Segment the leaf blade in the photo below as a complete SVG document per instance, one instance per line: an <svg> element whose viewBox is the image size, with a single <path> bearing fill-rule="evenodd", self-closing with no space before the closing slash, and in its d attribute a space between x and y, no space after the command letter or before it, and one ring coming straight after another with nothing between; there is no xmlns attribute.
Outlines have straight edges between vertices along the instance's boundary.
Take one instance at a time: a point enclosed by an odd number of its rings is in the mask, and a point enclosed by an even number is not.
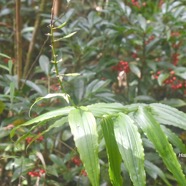
<svg viewBox="0 0 186 186"><path fill-rule="evenodd" d="M129 172L129 174L134 186L145 186L145 180L144 159L144 152L141 138L136 126L134 124L132 119L128 116L122 113L121 112L114 123L114 132L116 137L116 141L121 155L125 165Z"/></svg>
<svg viewBox="0 0 186 186"><path fill-rule="evenodd" d="M111 118L112 117L104 117L101 123L101 129L102 127L103 134L105 141L107 153L108 158L109 162L109 173L110 179L112 183L114 186L118 186L122 185L121 170L121 157L118 147L117 149L117 145L114 133L114 127L113 129L114 124Z"/></svg>
<svg viewBox="0 0 186 186"><path fill-rule="evenodd" d="M68 94L64 93L51 93L49 94L48 94L42 97L38 97L35 101L31 106L29 110L29 115L30 117L30 113L34 105L38 102L44 99L49 99L55 97L62 97L69 105L69 98L70 96Z"/></svg>
<svg viewBox="0 0 186 186"><path fill-rule="evenodd" d="M74 137L75 144L78 150L82 161L91 183L94 186L99 186L99 174L100 170L98 156L98 137L96 123L95 119L92 113L88 111L83 107L72 110L69 114L68 118L71 131Z"/></svg>
<svg viewBox="0 0 186 186"><path fill-rule="evenodd" d="M39 64L44 73L48 76L49 75L50 67L50 61L48 57L44 55L41 55L39 59Z"/></svg>
<svg viewBox="0 0 186 186"><path fill-rule="evenodd" d="M164 163L168 169L174 176L178 183L182 186L186 185L186 180L180 165L171 145L168 141L167 137L164 134L160 127L160 125L153 117L146 108L139 107L138 111L135 116L136 120L136 121L150 141L154 144L155 148L159 154L162 159Z"/></svg>
<svg viewBox="0 0 186 186"><path fill-rule="evenodd" d="M158 122L166 125L170 125L181 128L182 129L186 130L186 114L174 108L167 105L162 104L158 103L154 103L150 104L151 111L153 115L153 116Z"/></svg>
<svg viewBox="0 0 186 186"><path fill-rule="evenodd" d="M95 115L93 116L100 117L103 115L117 113L123 110L121 109L124 109L124 106L122 104L118 103L98 103L94 104L87 106L90 111Z"/></svg>
<svg viewBox="0 0 186 186"><path fill-rule="evenodd" d="M69 107L71 106L67 107L66 107L52 111L45 113L39 116L24 123L16 127L15 127L11 130L10 137L13 137L14 136L17 129L21 127L26 126L33 125L35 123L41 122L46 120L61 116L66 116L70 111L74 109L74 107Z"/></svg>
<svg viewBox="0 0 186 186"><path fill-rule="evenodd" d="M165 134L166 134L169 140L175 147L179 148L180 152L185 153L186 153L186 146L181 140L178 136L169 129L167 128L163 125L161 125L161 128Z"/></svg>
<svg viewBox="0 0 186 186"><path fill-rule="evenodd" d="M167 186L171 186L171 185L167 179L165 173L157 166L151 162L147 160L145 160L145 168L148 173L152 178L156 179L157 175L158 176L164 181Z"/></svg>

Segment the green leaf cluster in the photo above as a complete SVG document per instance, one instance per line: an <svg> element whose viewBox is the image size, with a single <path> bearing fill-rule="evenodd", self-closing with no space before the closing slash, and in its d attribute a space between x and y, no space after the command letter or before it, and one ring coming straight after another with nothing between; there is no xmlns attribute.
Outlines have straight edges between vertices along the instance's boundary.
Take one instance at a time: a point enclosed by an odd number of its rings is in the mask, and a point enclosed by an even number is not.
<svg viewBox="0 0 186 186"><path fill-rule="evenodd" d="M157 172L155 173L162 178L166 185L171 185L166 176L159 168L147 160L145 160L145 156L144 145L142 140L142 136L145 136L153 145L156 151L161 158L167 168L171 173L177 183L181 186L186 186L186 179L176 154L172 146L176 146L181 154L186 152L186 147L183 143L167 126L173 126L186 129L186 114L172 107L162 104L155 103L147 105L148 104L138 104L124 105L117 103L99 103L86 106L87 107L75 107L71 106L48 112L33 119L13 129L10 135L13 137L17 129L21 127L33 125L37 123L43 126L43 122L54 118L65 118L65 121L68 121L74 140L76 146L90 181L93 186L100 186L100 162L99 153L100 137L101 137L104 141L109 165L108 171L111 183L114 185L119 186L126 182L122 178L122 171L121 164L123 163L128 172L133 185L138 186L146 186L146 173L152 175L149 167ZM55 123L49 127L54 128L60 126L60 122L57 122L57 126ZM59 121L63 121L60 119L56 119ZM65 122L61 122L62 126ZM21 141L25 137L21 137ZM100 136L100 132L103 134Z"/></svg>

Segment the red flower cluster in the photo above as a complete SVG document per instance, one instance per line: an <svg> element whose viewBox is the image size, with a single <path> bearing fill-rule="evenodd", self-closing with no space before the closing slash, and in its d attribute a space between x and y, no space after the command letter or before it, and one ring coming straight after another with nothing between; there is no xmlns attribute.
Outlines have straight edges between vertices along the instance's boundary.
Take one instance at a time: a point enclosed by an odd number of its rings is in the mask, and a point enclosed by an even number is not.
<svg viewBox="0 0 186 186"><path fill-rule="evenodd" d="M172 70L168 73L170 73L169 77L165 80L164 81L163 83L166 85L168 85L172 88L171 89L175 90L183 88L186 88L186 81L184 81L177 79L177 78L174 74L176 73ZM159 71L157 71L156 74L153 75L154 79L158 79L159 75L163 72Z"/></svg>
<svg viewBox="0 0 186 186"><path fill-rule="evenodd" d="M130 68L128 62L124 61L120 61L118 64L112 67L112 70L119 71L117 72L125 71L125 73L129 73L130 72Z"/></svg>
<svg viewBox="0 0 186 186"><path fill-rule="evenodd" d="M82 162L78 156L74 156L72 159L72 161L75 165L79 166L83 163Z"/></svg>
<svg viewBox="0 0 186 186"><path fill-rule="evenodd" d="M173 90L181 89L184 85L184 81L183 83L180 79L179 81L176 76L171 76L163 82L166 83L164 84L170 85Z"/></svg>
<svg viewBox="0 0 186 186"><path fill-rule="evenodd" d="M38 134L39 136L35 139L39 142L41 142L45 139L44 138L42 135ZM30 144L34 137L27 137L26 139L26 143L29 144Z"/></svg>
<svg viewBox="0 0 186 186"><path fill-rule="evenodd" d="M39 169L32 171L28 172L28 176L29 175L32 177L41 177L42 176L47 172L43 169Z"/></svg>

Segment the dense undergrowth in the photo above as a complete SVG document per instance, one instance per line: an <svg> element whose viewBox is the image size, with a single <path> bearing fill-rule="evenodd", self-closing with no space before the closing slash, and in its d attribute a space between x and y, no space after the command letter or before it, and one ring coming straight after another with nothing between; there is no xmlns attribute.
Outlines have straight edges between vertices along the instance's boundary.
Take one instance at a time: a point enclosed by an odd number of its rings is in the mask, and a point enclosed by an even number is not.
<svg viewBox="0 0 186 186"><path fill-rule="evenodd" d="M120 0L108 1L56 1L21 1L20 5L12 1L2 1L0 16L0 38L1 42L0 53L0 122L1 126L0 135L0 185L4 186L15 185L44 185L48 186L75 185L157 185L186 185L185 173L186 151L185 145L186 141L186 100L186 52L186 41L185 2L180 0L176 1L169 0L143 1L124 1Z"/></svg>

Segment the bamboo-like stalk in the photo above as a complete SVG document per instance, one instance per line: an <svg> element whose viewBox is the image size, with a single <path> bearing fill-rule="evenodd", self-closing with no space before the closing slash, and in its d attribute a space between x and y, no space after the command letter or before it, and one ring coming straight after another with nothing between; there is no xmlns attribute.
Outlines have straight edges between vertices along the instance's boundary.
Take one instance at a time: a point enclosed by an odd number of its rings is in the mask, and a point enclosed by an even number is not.
<svg viewBox="0 0 186 186"><path fill-rule="evenodd" d="M30 74L28 74L29 70L31 66L31 62L32 58L35 45L38 31L39 31L40 24L41 22L41 18L40 14L44 11L46 3L46 0L41 0L40 7L40 9L36 17L35 23L34 25L34 29L31 42L30 42L26 58L26 61L24 67L25 65L24 70L23 76L26 80L28 78Z"/></svg>
<svg viewBox="0 0 186 186"><path fill-rule="evenodd" d="M21 5L21 0L16 0L16 13L15 18L16 16L15 21L15 27L16 39L15 37L16 45L15 49L16 57L16 73L18 77L18 84L20 88L20 81L22 77L22 45L21 28L21 17L20 13Z"/></svg>
<svg viewBox="0 0 186 186"><path fill-rule="evenodd" d="M53 0L53 15L54 17L58 17L60 13L62 4L61 0ZM54 47L57 48L59 47L60 42L55 42Z"/></svg>
<svg viewBox="0 0 186 186"><path fill-rule="evenodd" d="M55 1L53 9L53 12L54 16L59 16L60 11L62 2L60 1L62 0L53 0Z"/></svg>

